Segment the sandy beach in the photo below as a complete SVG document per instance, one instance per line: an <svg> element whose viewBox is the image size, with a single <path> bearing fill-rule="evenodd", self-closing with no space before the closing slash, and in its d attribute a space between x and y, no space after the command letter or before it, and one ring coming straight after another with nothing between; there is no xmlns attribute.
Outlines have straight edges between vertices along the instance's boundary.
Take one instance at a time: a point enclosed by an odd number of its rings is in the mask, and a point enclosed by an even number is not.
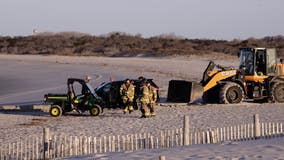
<svg viewBox="0 0 284 160"><path fill-rule="evenodd" d="M283 104L278 104L243 102L244 103L227 105L215 104L209 104L205 105L197 104L193 105L170 103L161 103L157 105L157 115L155 118L141 119L139 111L129 114L123 115L121 110L105 110L105 113L97 117L92 117L87 114L80 115L73 113L58 118L52 117L47 112L0 112L0 143L12 142L28 135L37 135L42 134L42 127L49 127L54 134L78 135L95 136L128 134L150 132L157 135L161 130L181 128L183 124L183 119L184 115L189 115L190 119L190 129L195 130L202 130L210 128L223 127L247 123L252 123L254 114L259 114L261 122L284 122L284 113ZM154 58L136 57L132 58L82 57L46 56L39 56L29 55L25 56L11 55L0 55L0 69L1 77L16 79L25 79L25 74L38 75L33 77L26 77L33 83L22 86L18 86L12 90L6 89L10 93L1 92L0 99L0 103L8 103L16 101L29 101L40 100L44 93L49 92L64 92L66 80L68 75L81 76L91 73L101 76L92 83L94 87L104 81L108 81L110 76L117 77L117 79L136 78L141 75L146 77L153 78L160 87L162 100L165 100L167 93L168 81L172 79L180 79L192 81L200 81L203 71L207 65L209 60L213 60L217 63L226 66L238 66L238 59L233 56L219 56L213 55L206 57L190 56L192 57L166 57ZM124 156L129 156L129 159L155 159L158 155L163 154L170 159L279 159L283 159L283 143L273 143L276 142L283 142L283 138L278 138L278 140L250 142L242 143L236 145L224 144L219 144L207 146L199 146L180 148L155 150L151 151L140 151L133 153L117 153L117 155L111 154L105 159L123 159ZM62 73L54 79L49 78L59 73ZM25 93L31 99L24 99ZM1 81L1 85L5 86L4 81ZM49 88L55 87L54 91ZM117 156L117 158L110 158L113 156ZM258 156L261 151L262 155ZM56 88L61 85L61 88Z"/></svg>

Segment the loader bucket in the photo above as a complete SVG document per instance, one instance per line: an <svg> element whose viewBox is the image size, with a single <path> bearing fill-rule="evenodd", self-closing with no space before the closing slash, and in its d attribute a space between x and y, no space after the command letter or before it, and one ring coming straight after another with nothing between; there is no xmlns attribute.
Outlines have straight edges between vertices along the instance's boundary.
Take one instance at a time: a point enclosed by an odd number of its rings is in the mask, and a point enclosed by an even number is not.
<svg viewBox="0 0 284 160"><path fill-rule="evenodd" d="M203 93L203 88L199 83L190 81L178 80L171 80L169 83L168 92L167 101L172 102L189 103L193 103L198 101L196 100L201 100Z"/></svg>

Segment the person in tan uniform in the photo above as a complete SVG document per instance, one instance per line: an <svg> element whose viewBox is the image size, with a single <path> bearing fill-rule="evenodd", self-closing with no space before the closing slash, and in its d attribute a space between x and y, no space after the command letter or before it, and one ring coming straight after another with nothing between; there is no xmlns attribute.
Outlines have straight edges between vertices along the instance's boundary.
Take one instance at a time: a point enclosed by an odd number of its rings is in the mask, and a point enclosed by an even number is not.
<svg viewBox="0 0 284 160"><path fill-rule="evenodd" d="M124 111L123 109L124 114L128 112L128 110L130 114L133 110L133 104L135 89L134 85L133 85L129 79L126 79L124 83L121 85L120 90L120 94L124 107L123 105L124 109Z"/></svg>
<svg viewBox="0 0 284 160"><path fill-rule="evenodd" d="M150 82L147 82L147 86L149 89L149 104L148 104L150 112L150 115L154 117L155 116L156 116L155 110L155 106L157 99L157 89L150 84Z"/></svg>
<svg viewBox="0 0 284 160"><path fill-rule="evenodd" d="M147 83L149 82L144 82L143 86L140 88L141 92L140 102L141 104L141 111L142 115L141 118L148 118L150 117L149 102L150 104L149 95L149 88L147 87Z"/></svg>

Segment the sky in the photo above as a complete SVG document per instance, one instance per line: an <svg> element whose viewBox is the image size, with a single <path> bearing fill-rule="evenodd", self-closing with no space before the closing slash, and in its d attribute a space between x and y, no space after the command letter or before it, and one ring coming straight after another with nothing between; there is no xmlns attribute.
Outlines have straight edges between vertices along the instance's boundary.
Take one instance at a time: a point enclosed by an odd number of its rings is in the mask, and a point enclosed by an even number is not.
<svg viewBox="0 0 284 160"><path fill-rule="evenodd" d="M149 37L164 34L173 34L191 39L195 38L204 39L222 39L226 40L239 39L246 39L252 37L259 38L267 36L284 35L284 0L0 0L0 36L22 36L31 35L34 28L41 32L65 32L70 31L81 32L96 35L103 35L112 32L125 32L131 34L140 34L145 37Z"/></svg>

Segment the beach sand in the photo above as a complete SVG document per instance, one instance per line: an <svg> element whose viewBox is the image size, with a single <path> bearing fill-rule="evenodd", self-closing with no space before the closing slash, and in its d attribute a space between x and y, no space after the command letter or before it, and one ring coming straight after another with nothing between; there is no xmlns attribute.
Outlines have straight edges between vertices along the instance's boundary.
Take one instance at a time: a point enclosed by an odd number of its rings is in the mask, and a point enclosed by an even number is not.
<svg viewBox="0 0 284 160"><path fill-rule="evenodd" d="M183 119L184 115L189 115L190 119L190 129L195 130L201 130L219 127L223 127L248 123L253 123L253 114L260 114L260 122L284 122L284 111L283 104L278 104L243 102L244 103L227 105L217 104L209 104L205 105L199 104L192 105L172 103L164 103L158 104L156 110L157 114L156 118L142 119L139 118L141 113L138 110L131 114L122 115L122 111L117 109L105 110L105 113L97 117L92 117L87 114L80 115L73 113L58 118L52 117L47 113L38 111L36 112L0 112L0 143L5 143L18 141L22 137L30 135L41 135L43 127L49 127L53 134L97 136L120 135L150 132L153 134L159 134L161 130L171 129L175 129L183 127ZM24 56L12 55L0 55L0 62L7 62L16 64L20 67L14 69L11 67L1 67L0 71L1 75L5 76L6 70L11 72L15 71L21 72L21 65L33 64L34 67L40 69L33 71L37 75L44 74L46 64L62 69L62 72L73 67L84 69L92 67L98 75L102 75L102 79L97 84L107 79L111 76L122 78L136 78L141 75L149 78L153 78L160 87L162 101L166 99L168 83L171 79L179 79L193 81L199 81L210 59L225 66L238 66L238 61L237 57L224 55L224 56L213 55L206 57L191 56L189 57L165 57L155 58L136 57L128 58L122 57L118 58L98 57L76 57L54 56L44 56L28 55ZM279 138L276 140L266 140L252 141L243 143L231 144L201 145L179 148L137 151L133 153L112 153L108 154L106 159L123 159L125 155L129 159L156 159L160 155L164 155L169 159L274 159L283 159L283 138ZM0 96L0 101L16 98L12 94ZM60 80L64 80L65 85L66 77L62 76ZM42 78L42 83L49 77ZM59 78L56 82L60 85ZM72 69L68 72L72 73ZM91 157L84 157L87 159Z"/></svg>

